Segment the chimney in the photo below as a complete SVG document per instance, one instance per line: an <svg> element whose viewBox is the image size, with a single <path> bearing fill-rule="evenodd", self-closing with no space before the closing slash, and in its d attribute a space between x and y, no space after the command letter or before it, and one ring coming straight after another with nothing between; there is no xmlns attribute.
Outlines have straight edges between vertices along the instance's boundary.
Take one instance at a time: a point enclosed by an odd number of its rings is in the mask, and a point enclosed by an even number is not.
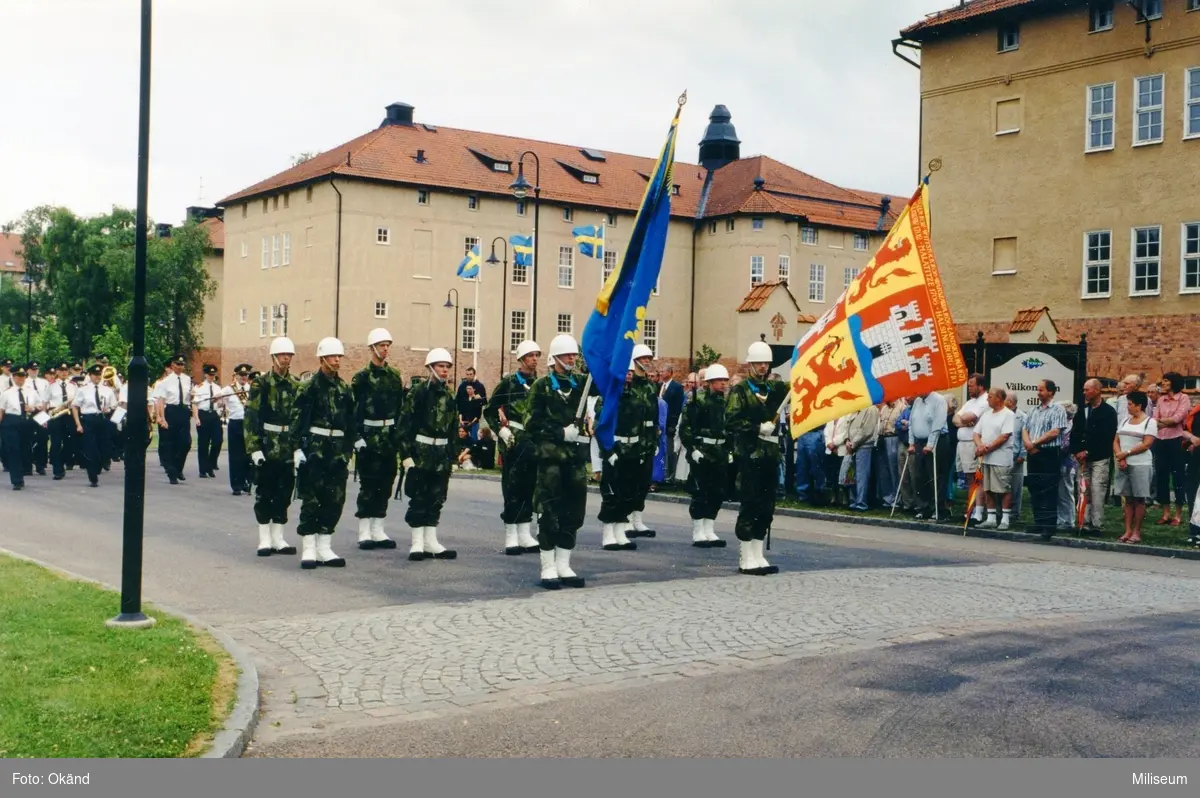
<svg viewBox="0 0 1200 798"><path fill-rule="evenodd" d="M424 163L426 162L424 149L418 149L416 153L416 159L415 159L417 163Z"/></svg>
<svg viewBox="0 0 1200 798"><path fill-rule="evenodd" d="M380 127L394 125L407 126L411 127L413 124L413 116L414 106L404 103L396 102L386 106L386 118L381 122Z"/></svg>
<svg viewBox="0 0 1200 798"><path fill-rule="evenodd" d="M890 208L891 202L891 198L888 196L883 196L880 202L880 216L877 225L877 231L882 231L884 228Z"/></svg>

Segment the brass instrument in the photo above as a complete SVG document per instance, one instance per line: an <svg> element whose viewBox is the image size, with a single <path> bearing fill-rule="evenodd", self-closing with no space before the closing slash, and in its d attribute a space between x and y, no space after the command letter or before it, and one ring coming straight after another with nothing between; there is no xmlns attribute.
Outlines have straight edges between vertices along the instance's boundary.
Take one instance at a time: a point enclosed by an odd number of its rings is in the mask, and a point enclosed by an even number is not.
<svg viewBox="0 0 1200 798"><path fill-rule="evenodd" d="M49 413L51 421L65 414L69 414L72 409L72 405L67 404Z"/></svg>
<svg viewBox="0 0 1200 798"><path fill-rule="evenodd" d="M101 375L101 383L116 391L115 381L116 371L115 367L111 366L105 366Z"/></svg>

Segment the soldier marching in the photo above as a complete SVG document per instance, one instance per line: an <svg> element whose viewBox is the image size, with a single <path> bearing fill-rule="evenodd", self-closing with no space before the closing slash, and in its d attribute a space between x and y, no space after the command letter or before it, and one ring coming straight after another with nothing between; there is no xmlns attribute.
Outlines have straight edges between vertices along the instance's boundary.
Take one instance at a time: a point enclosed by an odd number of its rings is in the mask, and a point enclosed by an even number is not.
<svg viewBox="0 0 1200 798"><path fill-rule="evenodd" d="M535 341L525 340L518 345L516 353L518 368L499 382L484 410L484 417L490 429L495 430L500 442L502 461L502 488L503 504L501 516L505 531L504 553L510 556L539 551L538 541L531 533L533 510L533 497L537 473L536 450L528 431L531 389L537 377L536 368L541 352Z"/></svg>

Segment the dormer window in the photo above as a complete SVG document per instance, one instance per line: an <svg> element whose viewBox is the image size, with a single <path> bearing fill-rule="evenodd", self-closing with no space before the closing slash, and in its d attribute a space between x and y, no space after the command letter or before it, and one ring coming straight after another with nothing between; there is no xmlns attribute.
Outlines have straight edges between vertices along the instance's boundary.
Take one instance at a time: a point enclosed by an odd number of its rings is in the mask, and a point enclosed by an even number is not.
<svg viewBox="0 0 1200 798"><path fill-rule="evenodd" d="M493 170L497 172L504 172L506 173L511 172L511 163L507 161L497 161L493 163Z"/></svg>
<svg viewBox="0 0 1200 798"><path fill-rule="evenodd" d="M591 184L599 184L599 174L582 167L571 163L556 159L556 162L566 171L581 182Z"/></svg>
<svg viewBox="0 0 1200 798"><path fill-rule="evenodd" d="M599 180L597 175L584 173L581 178L583 182L597 184Z"/></svg>
<svg viewBox="0 0 1200 798"><path fill-rule="evenodd" d="M479 149L473 148L467 148L477 159L491 171L508 173L511 172L511 161Z"/></svg>

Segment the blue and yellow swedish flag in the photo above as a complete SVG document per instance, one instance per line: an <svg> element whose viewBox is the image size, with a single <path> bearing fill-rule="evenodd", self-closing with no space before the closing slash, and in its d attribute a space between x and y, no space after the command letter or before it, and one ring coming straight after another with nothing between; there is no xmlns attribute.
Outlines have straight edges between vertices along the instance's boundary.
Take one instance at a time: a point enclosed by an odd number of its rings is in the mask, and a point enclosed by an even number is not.
<svg viewBox="0 0 1200 798"><path fill-rule="evenodd" d="M657 163L651 176L623 257L602 288L583 334L582 349L592 379L602 398L601 411L595 425L595 437L604 450L613 448L618 407L634 345L642 340L647 305L658 280L668 232L674 154L680 113L685 98L681 99Z"/></svg>
<svg viewBox="0 0 1200 798"><path fill-rule="evenodd" d="M527 236L514 235L510 237L509 242L513 248L515 266L529 267L533 265L533 235Z"/></svg>
<svg viewBox="0 0 1200 798"><path fill-rule="evenodd" d="M456 273L458 277L465 279L470 279L474 278L478 275L481 261L480 252L480 245L477 244L466 254L458 266Z"/></svg>
<svg viewBox="0 0 1200 798"><path fill-rule="evenodd" d="M582 226L573 228L573 234L577 245L582 256L598 259L604 259L604 225L597 226Z"/></svg>

